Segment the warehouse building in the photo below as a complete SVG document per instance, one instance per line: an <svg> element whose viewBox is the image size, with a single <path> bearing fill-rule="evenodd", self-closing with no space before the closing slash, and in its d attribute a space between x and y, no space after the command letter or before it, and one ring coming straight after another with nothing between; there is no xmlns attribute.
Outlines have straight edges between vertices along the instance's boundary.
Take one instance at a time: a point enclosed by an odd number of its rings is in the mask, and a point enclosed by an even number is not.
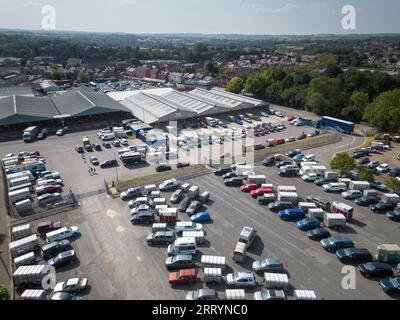
<svg viewBox="0 0 400 320"><path fill-rule="evenodd" d="M155 89L135 91L116 92L108 93L110 97L119 102L132 112L135 117L146 123L162 125L170 121L181 121L187 125L197 123L206 117L212 116L231 115L257 109L261 111L268 109L269 104L259 100L231 93L225 92L223 89L215 88L208 90L197 88L189 92L182 92L174 90L170 88L163 88L161 89Z"/></svg>

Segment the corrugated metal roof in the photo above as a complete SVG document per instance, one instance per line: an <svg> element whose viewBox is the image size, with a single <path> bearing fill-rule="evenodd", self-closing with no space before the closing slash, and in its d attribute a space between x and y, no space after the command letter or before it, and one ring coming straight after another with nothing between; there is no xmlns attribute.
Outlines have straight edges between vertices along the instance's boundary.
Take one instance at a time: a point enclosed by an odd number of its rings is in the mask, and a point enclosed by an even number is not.
<svg viewBox="0 0 400 320"><path fill-rule="evenodd" d="M216 105L227 109L234 109L238 107L242 104L242 101L221 95L210 91L197 88L189 92L189 94L198 97Z"/></svg>

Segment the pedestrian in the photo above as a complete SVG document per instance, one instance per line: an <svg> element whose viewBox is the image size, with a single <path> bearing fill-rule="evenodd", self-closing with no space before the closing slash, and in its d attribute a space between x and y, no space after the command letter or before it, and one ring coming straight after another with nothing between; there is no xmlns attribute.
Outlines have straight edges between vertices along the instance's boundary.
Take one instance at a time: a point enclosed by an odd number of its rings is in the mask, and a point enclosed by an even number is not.
<svg viewBox="0 0 400 320"><path fill-rule="evenodd" d="M97 174L96 169L94 166L93 169L94 174L98 175Z"/></svg>
<svg viewBox="0 0 400 320"><path fill-rule="evenodd" d="M91 167L89 167L88 171L90 175L92 175L91 171Z"/></svg>

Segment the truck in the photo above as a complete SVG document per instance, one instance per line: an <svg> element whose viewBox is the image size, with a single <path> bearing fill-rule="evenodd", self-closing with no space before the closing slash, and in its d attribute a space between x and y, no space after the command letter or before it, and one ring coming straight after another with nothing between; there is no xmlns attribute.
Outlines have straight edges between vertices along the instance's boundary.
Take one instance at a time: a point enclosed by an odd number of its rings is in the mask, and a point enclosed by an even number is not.
<svg viewBox="0 0 400 320"><path fill-rule="evenodd" d="M89 151L93 151L93 147L88 137L86 137L86 136L82 138L82 140L83 146L85 150L91 152Z"/></svg>
<svg viewBox="0 0 400 320"><path fill-rule="evenodd" d="M260 184L258 185L265 184L267 181L267 179L265 175L250 175L252 176L248 176L247 181L249 183Z"/></svg>
<svg viewBox="0 0 400 320"><path fill-rule="evenodd" d="M134 164L139 163L144 163L146 160L146 158L144 154L137 152L126 152L121 155L120 158L122 162L125 166Z"/></svg>
<svg viewBox="0 0 400 320"><path fill-rule="evenodd" d="M296 300L317 300L317 298L315 292L312 290L294 290L294 296Z"/></svg>
<svg viewBox="0 0 400 320"><path fill-rule="evenodd" d="M354 132L354 128L355 126L353 122L351 122L331 117L325 116L321 118L321 126L334 129L334 130L348 134L352 134Z"/></svg>
<svg viewBox="0 0 400 320"><path fill-rule="evenodd" d="M177 222L178 216L178 209L176 208L167 208L165 209L161 209L159 212L159 219L160 223L162 223L173 224Z"/></svg>
<svg viewBox="0 0 400 320"><path fill-rule="evenodd" d="M269 289L289 289L289 281L288 276L287 274L269 273L264 273L264 286Z"/></svg>
<svg viewBox="0 0 400 320"><path fill-rule="evenodd" d="M352 190L358 190L362 191L370 189L370 183L366 181L351 181L349 184L349 189Z"/></svg>
<svg viewBox="0 0 400 320"><path fill-rule="evenodd" d="M329 228L333 229L344 228L346 224L346 217L342 214L337 214L325 213L324 216L324 225Z"/></svg>
<svg viewBox="0 0 400 320"><path fill-rule="evenodd" d="M23 141L26 142L31 142L36 138L40 131L40 128L37 126L33 126L26 128L23 133Z"/></svg>
<svg viewBox="0 0 400 320"><path fill-rule="evenodd" d="M309 208L307 212L308 217L313 218L315 218L319 220L323 220L324 218L324 213L323 209L319 208Z"/></svg>
<svg viewBox="0 0 400 320"><path fill-rule="evenodd" d="M15 203L21 200L24 200L31 197L31 190L28 188L25 188L21 189L14 191L8 193L9 201L14 204Z"/></svg>
<svg viewBox="0 0 400 320"><path fill-rule="evenodd" d="M45 265L31 265L27 266L22 266L17 268L13 275L13 279L15 286L20 287L25 287L31 285L40 285L43 279L48 273L48 267Z"/></svg>
<svg viewBox="0 0 400 320"><path fill-rule="evenodd" d="M17 226L13 227L11 233L14 240L15 241L16 241L29 236L32 235L32 229L30 224L24 224L26 225Z"/></svg>
<svg viewBox="0 0 400 320"><path fill-rule="evenodd" d="M387 204L391 204L395 205L399 203L400 203L400 196L398 194L392 193L386 193L388 194L384 194L381 199L381 202Z"/></svg>
<svg viewBox="0 0 400 320"><path fill-rule="evenodd" d="M400 263L400 246L396 244L382 244L377 246L377 250L375 255L375 259L380 262L392 264L396 264Z"/></svg>
<svg viewBox="0 0 400 320"><path fill-rule="evenodd" d="M38 238L36 234L29 236L10 243L9 245L9 249L12 256L12 257L16 257L31 251L36 251L39 247Z"/></svg>
<svg viewBox="0 0 400 320"><path fill-rule="evenodd" d="M353 218L354 208L344 203L338 202L339 201L334 201L332 207L332 212L334 213L343 214L346 218L347 221L349 221Z"/></svg>
<svg viewBox="0 0 400 320"><path fill-rule="evenodd" d="M277 200L280 201L288 201L294 203L292 204L297 204L298 202L298 194L295 192L278 192L278 195Z"/></svg>

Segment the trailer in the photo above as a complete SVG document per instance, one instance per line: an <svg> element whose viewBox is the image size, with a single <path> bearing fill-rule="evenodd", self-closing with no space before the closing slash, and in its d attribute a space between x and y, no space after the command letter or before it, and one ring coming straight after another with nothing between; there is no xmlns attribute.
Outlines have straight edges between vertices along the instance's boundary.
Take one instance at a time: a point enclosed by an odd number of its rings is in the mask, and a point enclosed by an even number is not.
<svg viewBox="0 0 400 320"><path fill-rule="evenodd" d="M369 190L364 190L363 192L363 196L367 197L371 197L375 196L375 198L378 194L378 191L377 191L373 189L367 189Z"/></svg>
<svg viewBox="0 0 400 320"><path fill-rule="evenodd" d="M148 195L151 199L160 198L161 198L161 191L150 191L152 192Z"/></svg>
<svg viewBox="0 0 400 320"><path fill-rule="evenodd" d="M306 212L308 212L308 210L312 209L316 209L317 207L315 203L311 202L300 202L298 203L299 209L300 209Z"/></svg>
<svg viewBox="0 0 400 320"><path fill-rule="evenodd" d="M192 200L196 200L199 195L200 190L201 189L197 186L194 185L190 187L188 191L188 197Z"/></svg>
<svg viewBox="0 0 400 320"><path fill-rule="evenodd" d="M334 229L344 228L346 225L346 217L342 214L337 214L325 213L324 216L324 225L329 228Z"/></svg>
<svg viewBox="0 0 400 320"><path fill-rule="evenodd" d="M349 185L352 180L348 178L339 178L338 181L340 183L345 183L348 187Z"/></svg>
<svg viewBox="0 0 400 320"><path fill-rule="evenodd" d="M225 300L246 300L246 296L245 291L244 289L226 289L225 292Z"/></svg>
<svg viewBox="0 0 400 320"><path fill-rule="evenodd" d="M278 192L278 195L277 200L280 201L289 201L293 203L293 204L297 204L298 202L298 194L295 192Z"/></svg>
<svg viewBox="0 0 400 320"><path fill-rule="evenodd" d="M24 200L31 197L31 192L29 188L23 188L25 189L20 189L16 191L10 192L8 194L9 199L11 203L15 203L21 200Z"/></svg>
<svg viewBox="0 0 400 320"><path fill-rule="evenodd" d="M167 223L154 223L152 226L152 232L154 233L162 231L167 231L168 227L167 229Z"/></svg>
<svg viewBox="0 0 400 320"><path fill-rule="evenodd" d="M349 189L352 190L358 190L362 191L370 189L370 183L366 181L351 181L349 184Z"/></svg>
<svg viewBox="0 0 400 320"><path fill-rule="evenodd" d="M204 268L210 267L211 268L220 268L223 270L225 270L227 266L226 259L226 257L222 256L218 256L202 255L201 260L201 266Z"/></svg>
<svg viewBox="0 0 400 320"><path fill-rule="evenodd" d="M279 192L297 192L297 190L295 186L278 186L277 190L279 194Z"/></svg>
<svg viewBox="0 0 400 320"><path fill-rule="evenodd" d="M210 197L210 193L209 191L205 191L199 196L199 200L204 204L207 203Z"/></svg>
<svg viewBox="0 0 400 320"><path fill-rule="evenodd" d="M235 172L237 176L244 176L242 175L246 172L253 172L253 167L249 165L240 165L236 166Z"/></svg>
<svg viewBox="0 0 400 320"><path fill-rule="evenodd" d="M27 266L22 266L17 268L13 275L13 279L15 286L19 287L33 285L40 285L43 279L47 274L48 276L48 267L45 265L31 265Z"/></svg>
<svg viewBox="0 0 400 320"><path fill-rule="evenodd" d="M22 171L15 173L6 175L6 177L8 185L9 185L11 180L25 177L29 177L31 182L35 180L35 179L31 172L29 171Z"/></svg>
<svg viewBox="0 0 400 320"><path fill-rule="evenodd" d="M204 268L204 282L206 283L210 283L215 285L221 283L222 281L222 269L220 268Z"/></svg>
<svg viewBox="0 0 400 320"><path fill-rule="evenodd" d="M205 241L204 236L205 236L204 231L183 231L182 233L182 237L185 238L194 238L197 244L199 245L204 244Z"/></svg>
<svg viewBox="0 0 400 320"><path fill-rule="evenodd" d="M10 188L15 187L22 185L31 184L32 181L30 177L31 176L25 176L21 177L12 179L9 181L9 186Z"/></svg>
<svg viewBox="0 0 400 320"><path fill-rule="evenodd" d="M13 186L15 187L10 187L9 190L10 193L21 190L21 189L25 189L28 188L32 194L33 190L33 186L32 183L29 182L29 183L21 185Z"/></svg>
<svg viewBox="0 0 400 320"><path fill-rule="evenodd" d="M166 199L164 198L154 198L152 203L154 207L160 205L166 205Z"/></svg>
<svg viewBox="0 0 400 320"><path fill-rule="evenodd" d="M19 213L25 212L28 211L33 210L33 203L31 199L27 199L25 200L19 201L14 204L14 206Z"/></svg>
<svg viewBox="0 0 400 320"><path fill-rule="evenodd" d="M315 292L316 291L308 290L294 290L294 296L296 300L317 300L317 298Z"/></svg>
<svg viewBox="0 0 400 320"><path fill-rule="evenodd" d="M316 165L318 166L303 166L300 171L300 175L305 175L313 173L319 176L324 176L327 170L328 169L324 166Z"/></svg>
<svg viewBox="0 0 400 320"><path fill-rule="evenodd" d="M346 218L347 221L351 220L353 218L354 208L346 204L336 201L334 201L332 207L332 212L334 213L338 213L343 214Z"/></svg>
<svg viewBox="0 0 400 320"><path fill-rule="evenodd" d="M21 294L20 299L23 300L46 300L46 291L44 290L31 289L27 289Z"/></svg>
<svg viewBox="0 0 400 320"><path fill-rule="evenodd" d="M387 193L382 196L381 201L382 202L386 204L391 204L395 205L399 203L400 203L400 196L398 194L392 193Z"/></svg>
<svg viewBox="0 0 400 320"><path fill-rule="evenodd" d="M15 267L18 267L26 265L30 265L35 264L36 261L35 254L34 252L30 252L28 253L18 257L14 258L14 261Z"/></svg>
<svg viewBox="0 0 400 320"><path fill-rule="evenodd" d="M160 223L162 223L173 224L177 222L178 216L178 212L177 208L164 208L166 209L161 209L159 212L159 219Z"/></svg>
<svg viewBox="0 0 400 320"><path fill-rule="evenodd" d="M321 118L321 126L333 129L337 131L342 132L348 134L352 134L354 131L355 124L352 122L347 121L331 117L325 116Z"/></svg>
<svg viewBox="0 0 400 320"><path fill-rule="evenodd" d="M288 276L287 274L269 273L264 273L264 286L269 289L282 289L284 290L289 288L289 281Z"/></svg>
<svg viewBox="0 0 400 320"><path fill-rule="evenodd" d="M377 261L385 263L394 264L400 263L400 246L396 244L382 244L377 246L377 249L375 257Z"/></svg>
<svg viewBox="0 0 400 320"><path fill-rule="evenodd" d="M39 248L38 239L37 235L35 234L28 237L26 237L10 243L9 245L9 249L11 253L12 257L16 257L31 251L35 251Z"/></svg>
<svg viewBox="0 0 400 320"><path fill-rule="evenodd" d="M323 220L324 218L324 210L320 208L309 208L307 212L308 217L313 218L315 218L319 220Z"/></svg>
<svg viewBox="0 0 400 320"><path fill-rule="evenodd" d="M169 207L168 205L156 205L154 209L155 213L158 214L159 214L160 211L166 209L170 208Z"/></svg>
<svg viewBox="0 0 400 320"><path fill-rule="evenodd" d="M190 187L191 187L189 183L184 183L181 187L182 190L186 193L189 191Z"/></svg>
<svg viewBox="0 0 400 320"><path fill-rule="evenodd" d="M14 240L15 241L16 241L29 236L33 234L32 229L30 224L24 224L26 225L17 226L12 228L12 232L11 233Z"/></svg>

